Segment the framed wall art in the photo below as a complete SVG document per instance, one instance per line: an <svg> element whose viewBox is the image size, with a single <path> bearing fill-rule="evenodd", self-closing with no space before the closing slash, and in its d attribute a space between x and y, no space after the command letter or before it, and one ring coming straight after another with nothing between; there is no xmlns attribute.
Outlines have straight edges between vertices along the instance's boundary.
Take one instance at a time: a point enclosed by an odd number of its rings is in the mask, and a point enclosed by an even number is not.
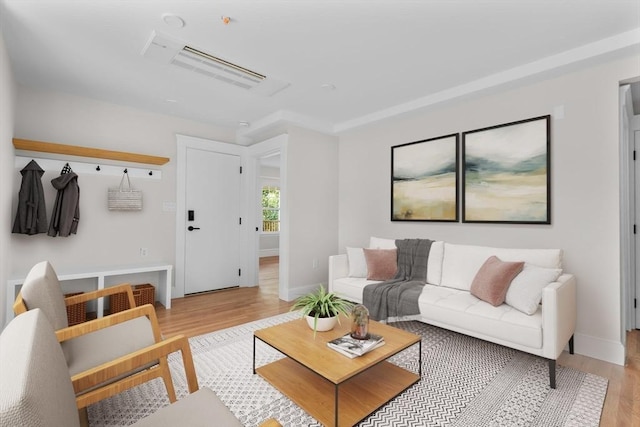
<svg viewBox="0 0 640 427"><path fill-rule="evenodd" d="M462 133L463 172L462 179L462 222L542 224L550 224L551 201L550 194L550 116L548 115Z"/></svg>
<svg viewBox="0 0 640 427"><path fill-rule="evenodd" d="M435 138L399 145L391 147L392 178L391 183L391 221L443 221L454 222L458 221L458 187L457 183L459 134L453 134Z"/></svg>

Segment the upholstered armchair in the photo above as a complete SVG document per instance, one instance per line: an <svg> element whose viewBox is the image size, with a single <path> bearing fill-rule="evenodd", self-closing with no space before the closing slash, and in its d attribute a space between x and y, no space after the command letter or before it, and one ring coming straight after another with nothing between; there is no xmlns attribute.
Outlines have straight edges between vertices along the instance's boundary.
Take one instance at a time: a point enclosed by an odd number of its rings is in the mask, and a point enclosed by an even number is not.
<svg viewBox="0 0 640 427"><path fill-rule="evenodd" d="M41 309L52 324L66 360L76 397L76 402L79 409L160 376L166 387L170 402L176 402L176 397L166 356L173 351L181 350L191 363L191 355L187 339L180 335L163 341L153 305L136 306L130 284L120 285L78 295L65 299L55 271L47 260L35 265L28 274L13 307L16 314L37 308ZM127 293L131 309L69 327L65 305L73 304L123 292ZM117 376L102 377L94 374L95 368L110 363L119 366ZM190 391L197 391L197 382L194 371L190 368ZM128 365L119 363L124 359L137 361L145 359L145 364Z"/></svg>
<svg viewBox="0 0 640 427"><path fill-rule="evenodd" d="M9 323L0 336L0 382L2 389L0 396L0 426L39 427L80 427L80 420L76 407L74 389L68 373L67 363L53 328L41 309L35 309L19 315ZM225 426L243 426L209 388L198 389L196 381L188 396L135 423L135 427L167 427L180 426L191 427L216 425ZM102 381L127 373L133 368L145 365L171 350L167 347L156 347L157 353L141 351L126 356L95 368L86 377L97 377L93 381ZM191 353L183 353L185 371L194 375ZM270 419L262 427L281 426L277 421ZM181 338L185 343L187 338Z"/></svg>

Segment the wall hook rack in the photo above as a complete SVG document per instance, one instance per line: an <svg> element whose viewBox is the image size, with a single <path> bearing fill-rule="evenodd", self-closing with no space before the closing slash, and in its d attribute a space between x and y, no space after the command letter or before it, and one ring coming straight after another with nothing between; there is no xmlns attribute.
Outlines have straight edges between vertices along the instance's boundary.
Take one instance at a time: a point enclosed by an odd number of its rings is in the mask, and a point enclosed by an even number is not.
<svg viewBox="0 0 640 427"><path fill-rule="evenodd" d="M45 172L49 172L53 173L57 176L63 167L68 163L72 170L80 176L84 174L112 176L122 176L123 172L123 166L107 165L96 165L95 163L75 162L68 162L65 160L60 160L22 156L16 155L14 164L18 172L32 160L35 160ZM160 170L142 168L126 167L124 171L130 178L141 178L159 180L163 177Z"/></svg>

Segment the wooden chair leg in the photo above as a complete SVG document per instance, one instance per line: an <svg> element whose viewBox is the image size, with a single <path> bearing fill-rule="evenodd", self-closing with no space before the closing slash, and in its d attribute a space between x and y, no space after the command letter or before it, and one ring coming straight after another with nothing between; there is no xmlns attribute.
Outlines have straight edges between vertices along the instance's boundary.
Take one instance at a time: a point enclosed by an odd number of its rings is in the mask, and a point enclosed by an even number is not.
<svg viewBox="0 0 640 427"><path fill-rule="evenodd" d="M86 407L82 407L84 408L78 409L78 414L80 423L80 427L89 427L88 415Z"/></svg>
<svg viewBox="0 0 640 427"><path fill-rule="evenodd" d="M161 357L159 360L159 368L161 371L161 375L165 385L170 402L173 403L177 400L175 391L168 362L166 357Z"/></svg>

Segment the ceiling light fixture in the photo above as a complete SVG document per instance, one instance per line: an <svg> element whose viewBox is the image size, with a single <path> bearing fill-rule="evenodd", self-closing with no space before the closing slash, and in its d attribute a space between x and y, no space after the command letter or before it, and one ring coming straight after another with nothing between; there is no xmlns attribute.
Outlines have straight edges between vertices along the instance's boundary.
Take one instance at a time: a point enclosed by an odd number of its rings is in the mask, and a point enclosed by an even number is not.
<svg viewBox="0 0 640 427"><path fill-rule="evenodd" d="M185 23L183 19L175 14L166 13L162 15L162 19L165 23L167 25L175 29L180 29L184 27Z"/></svg>
<svg viewBox="0 0 640 427"><path fill-rule="evenodd" d="M231 18L228 16L221 16L221 19L224 25L228 25L231 21Z"/></svg>

